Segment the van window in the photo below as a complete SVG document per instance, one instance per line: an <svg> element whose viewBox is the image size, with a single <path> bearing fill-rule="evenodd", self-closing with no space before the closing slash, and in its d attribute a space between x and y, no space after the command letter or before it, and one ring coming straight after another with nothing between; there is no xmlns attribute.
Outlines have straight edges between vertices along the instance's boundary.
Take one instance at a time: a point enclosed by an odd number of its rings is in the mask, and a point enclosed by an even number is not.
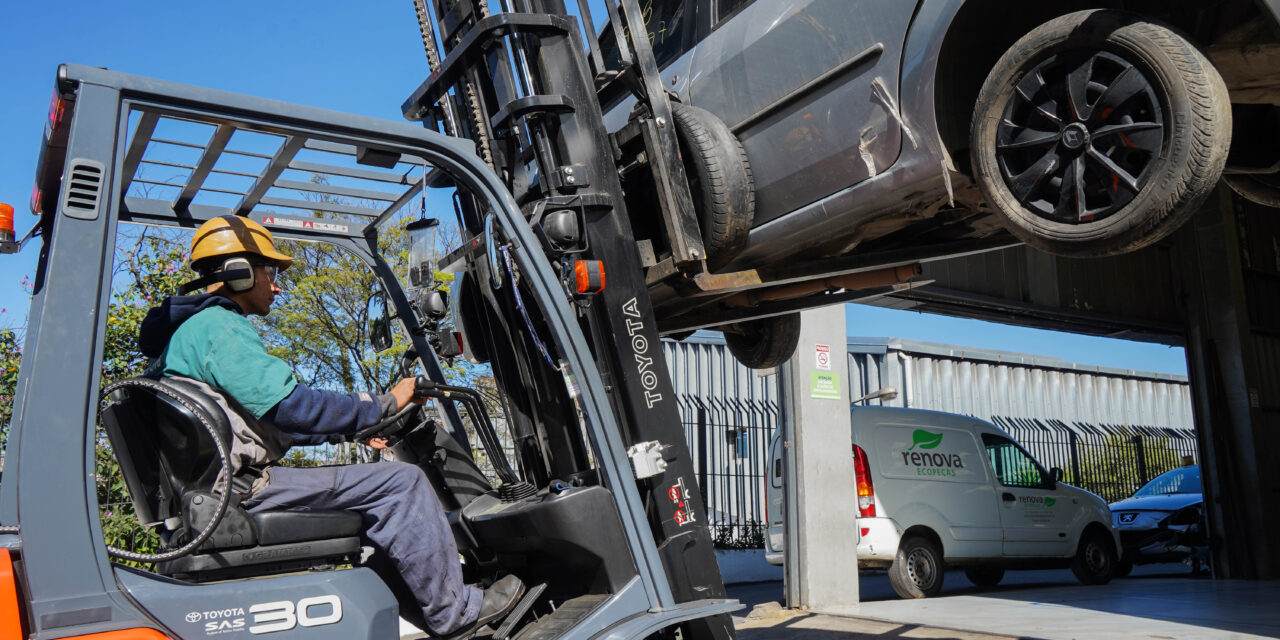
<svg viewBox="0 0 1280 640"><path fill-rule="evenodd" d="M1033 488L1045 488L1049 487L1048 476L1037 462L1015 443L1006 438L989 434L983 434L982 438L987 450L989 462L998 480L1003 486Z"/></svg>

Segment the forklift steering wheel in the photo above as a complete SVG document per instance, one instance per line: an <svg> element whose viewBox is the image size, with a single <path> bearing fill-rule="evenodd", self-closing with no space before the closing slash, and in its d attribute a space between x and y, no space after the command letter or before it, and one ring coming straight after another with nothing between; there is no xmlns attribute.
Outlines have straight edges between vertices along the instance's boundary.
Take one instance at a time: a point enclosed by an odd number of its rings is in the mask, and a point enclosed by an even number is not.
<svg viewBox="0 0 1280 640"><path fill-rule="evenodd" d="M347 436L348 440L354 442L362 442L371 438L390 436L406 428L412 421L407 419L413 411L421 407L411 401L402 409L378 423Z"/></svg>

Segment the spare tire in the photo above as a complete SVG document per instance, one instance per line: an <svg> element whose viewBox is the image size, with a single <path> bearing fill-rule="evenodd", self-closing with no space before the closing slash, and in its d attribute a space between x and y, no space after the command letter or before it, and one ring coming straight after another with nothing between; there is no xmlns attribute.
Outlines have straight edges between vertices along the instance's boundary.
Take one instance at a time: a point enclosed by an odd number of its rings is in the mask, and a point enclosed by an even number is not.
<svg viewBox="0 0 1280 640"><path fill-rule="evenodd" d="M977 99L970 140L975 179L992 208L1015 236L1032 246L1063 256L1082 257L1119 254L1146 246L1169 234L1193 214L1216 184L1225 164L1231 136L1231 106L1223 79L1200 51L1171 29L1130 13L1091 9L1062 16L1032 30L1003 55L991 71Z"/></svg>
<svg viewBox="0 0 1280 640"><path fill-rule="evenodd" d="M672 102L672 111L685 169L695 209L699 219L708 268L715 270L730 262L744 246L754 220L755 206L754 186L749 162L741 142L717 116L700 108Z"/></svg>

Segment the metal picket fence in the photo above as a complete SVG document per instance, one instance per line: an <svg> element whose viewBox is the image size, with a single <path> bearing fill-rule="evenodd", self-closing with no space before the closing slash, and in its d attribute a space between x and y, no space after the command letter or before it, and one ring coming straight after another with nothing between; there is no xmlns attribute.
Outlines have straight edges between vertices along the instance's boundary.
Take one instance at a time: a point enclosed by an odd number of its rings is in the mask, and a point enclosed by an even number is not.
<svg viewBox="0 0 1280 640"><path fill-rule="evenodd" d="M713 538L717 546L724 548L763 548L766 523L765 488L770 439L778 423L778 405L771 401L709 398L683 394L678 400L687 440L693 460Z"/></svg>
<svg viewBox="0 0 1280 640"><path fill-rule="evenodd" d="M1064 471L1064 482L1098 494L1110 503L1127 497L1155 476L1184 464L1186 460L1198 461L1198 446L1194 430L1132 425L1100 424L999 416L991 416L990 421L1011 433L1045 468L1058 467Z"/></svg>

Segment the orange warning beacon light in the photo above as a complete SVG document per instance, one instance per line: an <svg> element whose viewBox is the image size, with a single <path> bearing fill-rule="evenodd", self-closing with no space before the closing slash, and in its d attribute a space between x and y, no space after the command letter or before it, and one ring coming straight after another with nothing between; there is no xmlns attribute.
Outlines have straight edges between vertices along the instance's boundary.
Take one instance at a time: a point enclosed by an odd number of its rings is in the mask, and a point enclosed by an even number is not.
<svg viewBox="0 0 1280 640"><path fill-rule="evenodd" d="M577 294L593 294L601 292L605 286L605 273L602 261L586 260L577 260L574 265L574 271Z"/></svg>
<svg viewBox="0 0 1280 640"><path fill-rule="evenodd" d="M0 242L13 242L15 238L14 221L13 222L14 208L10 205L0 202Z"/></svg>

